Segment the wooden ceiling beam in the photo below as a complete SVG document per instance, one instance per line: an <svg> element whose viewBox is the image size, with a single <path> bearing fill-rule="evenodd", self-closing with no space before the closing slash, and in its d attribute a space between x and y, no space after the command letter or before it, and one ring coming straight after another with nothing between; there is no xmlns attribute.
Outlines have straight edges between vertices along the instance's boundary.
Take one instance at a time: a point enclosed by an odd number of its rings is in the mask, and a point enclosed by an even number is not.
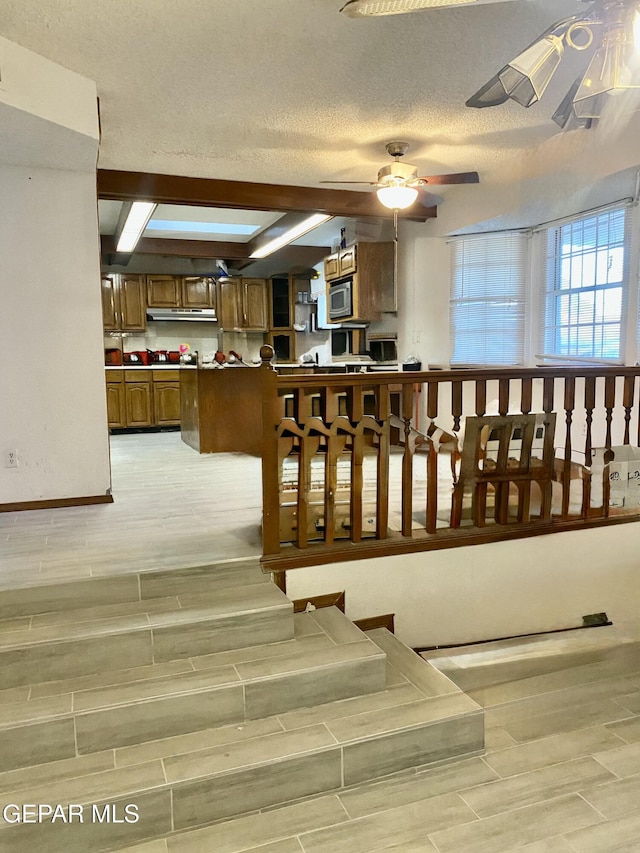
<svg viewBox="0 0 640 853"><path fill-rule="evenodd" d="M249 210L315 212L327 213L334 216L389 218L393 213L381 205L373 192L365 192L271 184L265 184L138 172L97 169L98 198L125 201L146 200L164 204L187 205ZM426 208L417 203L408 210L398 212L400 218L423 221L436 217L436 207Z"/></svg>

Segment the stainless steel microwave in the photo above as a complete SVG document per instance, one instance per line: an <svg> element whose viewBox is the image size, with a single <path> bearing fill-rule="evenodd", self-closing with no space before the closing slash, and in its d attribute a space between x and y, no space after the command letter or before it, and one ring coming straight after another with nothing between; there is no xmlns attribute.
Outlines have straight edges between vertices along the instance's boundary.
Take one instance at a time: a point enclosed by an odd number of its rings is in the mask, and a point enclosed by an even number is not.
<svg viewBox="0 0 640 853"><path fill-rule="evenodd" d="M353 313L353 281L350 279L345 279L330 286L329 293L329 319L334 320L352 317Z"/></svg>

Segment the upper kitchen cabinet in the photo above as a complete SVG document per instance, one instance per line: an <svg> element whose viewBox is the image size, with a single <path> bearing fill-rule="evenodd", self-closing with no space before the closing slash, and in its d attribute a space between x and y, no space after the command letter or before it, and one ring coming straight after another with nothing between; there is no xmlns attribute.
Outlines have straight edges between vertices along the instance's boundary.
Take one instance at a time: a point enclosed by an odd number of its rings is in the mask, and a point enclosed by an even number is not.
<svg viewBox="0 0 640 853"><path fill-rule="evenodd" d="M151 275L147 274L147 303L149 308L184 308L205 309L215 307L215 283L211 277L195 276Z"/></svg>
<svg viewBox="0 0 640 853"><path fill-rule="evenodd" d="M216 288L214 279L209 277L186 276L182 278L181 285L181 291L182 307L187 308L203 309L208 308L215 308Z"/></svg>
<svg viewBox="0 0 640 853"><path fill-rule="evenodd" d="M102 275L102 293L103 323L105 331L127 331L134 332L146 330L146 277L142 275L118 274Z"/></svg>
<svg viewBox="0 0 640 853"><path fill-rule="evenodd" d="M355 273L357 268L357 246L353 245L332 254L324 259L324 270L325 280L328 281L341 278L352 273ZM368 250L364 249L365 255ZM372 244L362 244L366 246Z"/></svg>
<svg viewBox="0 0 640 853"><path fill-rule="evenodd" d="M169 275L155 275L147 274L147 303L149 308L175 308L180 307L181 291L181 281L180 277Z"/></svg>
<svg viewBox="0 0 640 853"><path fill-rule="evenodd" d="M368 322L379 320L384 313L392 313L397 310L396 303L394 265L394 244L390 242L363 242L342 250L325 259L325 276L327 283L327 303L331 306L331 289L338 286L341 282L352 282L347 292L351 301L349 314L342 314L329 322L359 321ZM328 260L330 270L337 268L339 274L326 275Z"/></svg>
<svg viewBox="0 0 640 853"><path fill-rule="evenodd" d="M267 285L264 279L234 278L218 283L218 297L217 304L219 325L224 330L235 330L264 332L267 328Z"/></svg>

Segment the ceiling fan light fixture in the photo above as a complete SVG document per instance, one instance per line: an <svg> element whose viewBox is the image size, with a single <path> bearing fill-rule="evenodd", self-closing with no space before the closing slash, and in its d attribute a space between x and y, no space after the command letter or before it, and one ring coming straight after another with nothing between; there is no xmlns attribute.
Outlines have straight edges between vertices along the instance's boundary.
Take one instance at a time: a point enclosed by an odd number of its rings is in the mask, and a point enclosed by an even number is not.
<svg viewBox="0 0 640 853"><path fill-rule="evenodd" d="M451 6L460 6L478 2L478 0L349 0L339 11L350 17L382 16L407 13L424 9Z"/></svg>
<svg viewBox="0 0 640 853"><path fill-rule="evenodd" d="M564 50L562 39L554 35L549 35L536 42L520 54L501 71L498 76L508 97L525 107L529 107L538 101L545 91L557 69L560 63Z"/></svg>
<svg viewBox="0 0 640 853"><path fill-rule="evenodd" d="M379 201L386 207L393 210L401 210L410 207L415 201L418 196L419 192L417 188L403 185L390 185L379 187L376 192Z"/></svg>
<svg viewBox="0 0 640 853"><path fill-rule="evenodd" d="M611 41L606 41L595 53L575 95L573 106L577 118L599 118L606 95L613 95L628 89L640 89L640 81L633 83L633 76L626 62L626 46L623 41L615 39Z"/></svg>
<svg viewBox="0 0 640 853"><path fill-rule="evenodd" d="M574 82L552 116L552 120L563 130L571 130L579 127L590 128L594 120L594 117L580 118L576 115L573 102L581 83L581 77L578 77Z"/></svg>

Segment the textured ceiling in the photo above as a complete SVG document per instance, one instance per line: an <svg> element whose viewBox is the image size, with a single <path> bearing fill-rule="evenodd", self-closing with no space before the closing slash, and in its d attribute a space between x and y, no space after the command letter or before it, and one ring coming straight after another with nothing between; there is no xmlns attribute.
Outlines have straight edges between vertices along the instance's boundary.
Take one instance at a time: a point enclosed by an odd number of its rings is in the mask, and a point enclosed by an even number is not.
<svg viewBox="0 0 640 853"><path fill-rule="evenodd" d="M342 0L151 0L110 3L99 0L3 0L0 12L0 35L96 81L101 105L102 136L99 165L103 168L147 171L247 181L315 186L324 179L373 180L379 167L388 160L383 143L396 137L412 143L408 158L423 174L478 169L484 182L497 175L505 159L534 149L557 132L549 117L573 78L570 68L560 70L543 104L526 111L511 102L493 110L466 109L463 102L491 75L552 22L585 6L577 0L527 0L448 9L444 8L379 19L350 20L337 13Z"/></svg>

